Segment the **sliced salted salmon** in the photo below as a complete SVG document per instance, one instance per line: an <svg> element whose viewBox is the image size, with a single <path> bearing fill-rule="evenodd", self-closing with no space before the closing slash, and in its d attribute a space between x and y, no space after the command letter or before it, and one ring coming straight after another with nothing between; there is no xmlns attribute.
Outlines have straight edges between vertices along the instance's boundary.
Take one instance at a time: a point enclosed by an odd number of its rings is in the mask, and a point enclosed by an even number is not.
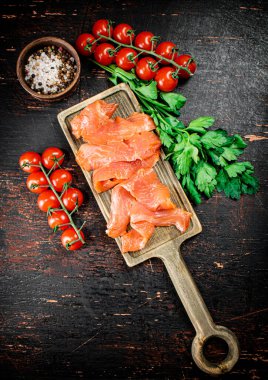
<svg viewBox="0 0 268 380"><path fill-rule="evenodd" d="M133 205L136 201L124 188L119 185L113 189L111 199L111 211L109 220L107 224L107 228L106 233L111 237L115 238L120 236L126 233L127 228L130 221L130 211Z"/></svg>
<svg viewBox="0 0 268 380"><path fill-rule="evenodd" d="M188 229L190 222L191 216L192 214L180 208L168 209L153 211L150 210L146 207L137 203L132 205L131 212L131 216L130 221L131 225L133 225L145 221L149 222L155 226L168 226L175 225L178 230L183 233Z"/></svg>
<svg viewBox="0 0 268 380"><path fill-rule="evenodd" d="M92 180L93 178L93 184L95 189L98 193L106 191L110 189L119 183L131 177L135 172L141 168L150 168L155 165L159 158L159 150L150 157L144 160L137 160L129 162L125 161L113 162L108 165L95 170L94 169Z"/></svg>
<svg viewBox="0 0 268 380"><path fill-rule="evenodd" d="M132 229L122 236L122 247L121 249L123 253L137 251L143 249L155 230L154 224L151 223L146 221L142 221L135 223L131 223L131 225Z"/></svg>
<svg viewBox="0 0 268 380"><path fill-rule="evenodd" d="M150 157L159 150L161 143L158 137L152 132L144 132L134 136L125 142L119 142L109 145L100 145L82 144L80 147L76 156L76 160L82 168L89 171L97 169L113 162L142 160Z"/></svg>
<svg viewBox="0 0 268 380"><path fill-rule="evenodd" d="M112 144L116 142L127 140L131 138L135 135L142 132L147 132L151 131L155 129L155 125L151 117L145 114L139 113L133 113L129 118L116 117L114 120L112 119L107 120L102 126L101 128L97 128L89 134L87 136L83 136L84 141L96 145L101 145Z"/></svg>
<svg viewBox="0 0 268 380"><path fill-rule="evenodd" d="M162 209L172 209L176 207L174 203L170 200L170 192L167 186L161 183L159 179L153 169L139 169L132 177L125 181L121 184L138 202L146 206L150 210L154 211Z"/></svg>
<svg viewBox="0 0 268 380"><path fill-rule="evenodd" d="M110 118L113 114L118 106L117 104L113 103L107 103L102 100L98 100L92 103L87 106L77 115L72 119L70 123L72 128L72 132L77 139L81 137L86 141L87 137L90 137L91 134L103 125L109 122Z"/></svg>

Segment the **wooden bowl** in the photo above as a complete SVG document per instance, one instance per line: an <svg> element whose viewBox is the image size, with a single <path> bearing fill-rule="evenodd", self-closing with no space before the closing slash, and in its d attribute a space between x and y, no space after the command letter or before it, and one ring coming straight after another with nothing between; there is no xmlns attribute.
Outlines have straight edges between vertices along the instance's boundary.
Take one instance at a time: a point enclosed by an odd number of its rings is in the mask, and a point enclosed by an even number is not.
<svg viewBox="0 0 268 380"><path fill-rule="evenodd" d="M16 68L16 72L20 83L24 89L34 97L40 100L51 102L56 101L62 99L73 92L77 86L79 82L81 69L80 59L75 49L68 43L62 39L55 37L49 37L51 36L37 39L28 44L21 52L18 58ZM25 80L25 66L27 62L28 57L39 49L46 46L50 46L52 45L63 48L74 58L77 68L73 81L70 84L64 91L54 94L39 94L30 87Z"/></svg>

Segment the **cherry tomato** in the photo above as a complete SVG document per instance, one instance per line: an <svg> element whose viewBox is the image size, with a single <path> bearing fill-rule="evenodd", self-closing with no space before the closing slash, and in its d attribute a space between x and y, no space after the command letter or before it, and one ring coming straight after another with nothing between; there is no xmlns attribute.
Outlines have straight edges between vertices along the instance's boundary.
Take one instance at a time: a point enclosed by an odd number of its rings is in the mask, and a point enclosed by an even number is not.
<svg viewBox="0 0 268 380"><path fill-rule="evenodd" d="M138 60L138 58L136 58L137 54L135 50L131 48L123 48L116 54L115 61L116 65L126 71L128 71L132 69L135 65Z"/></svg>
<svg viewBox="0 0 268 380"><path fill-rule="evenodd" d="M27 179L26 183L27 187L31 192L39 194L45 191L49 188L49 185L47 180L44 174L40 171L39 172L35 172L30 174Z"/></svg>
<svg viewBox="0 0 268 380"><path fill-rule="evenodd" d="M155 50L156 44L158 37L154 36L154 34L148 31L143 31L136 36L134 43L135 46L141 49L149 51L153 51Z"/></svg>
<svg viewBox="0 0 268 380"><path fill-rule="evenodd" d="M74 210L76 206L80 207L83 202L84 198L83 194L79 189L75 188L68 188L64 193L62 197L62 200L64 205L68 211L70 211Z"/></svg>
<svg viewBox="0 0 268 380"><path fill-rule="evenodd" d="M64 154L62 150L56 147L48 147L42 154L42 163L45 168L50 169L55 165L53 164L57 163L55 166L54 170L55 169L61 165L63 163L64 159Z"/></svg>
<svg viewBox="0 0 268 380"><path fill-rule="evenodd" d="M39 195L37 201L38 206L41 211L46 212L51 208L58 208L60 207L60 203L56 196L55 195L52 190L46 190Z"/></svg>
<svg viewBox="0 0 268 380"><path fill-rule="evenodd" d="M64 169L57 169L51 174L50 179L56 191L61 192L63 189L65 184L70 184L72 181L72 176L70 172Z"/></svg>
<svg viewBox="0 0 268 380"><path fill-rule="evenodd" d="M123 23L119 24L114 28L113 34L113 38L117 41L124 44L128 44L129 45L134 40L135 36L133 29L130 25Z"/></svg>
<svg viewBox="0 0 268 380"><path fill-rule="evenodd" d="M92 54L96 48L96 43L95 39L93 35L88 33L84 33L80 35L79 35L75 43L76 49L80 55L88 56Z"/></svg>
<svg viewBox="0 0 268 380"><path fill-rule="evenodd" d="M178 83L178 78L174 76L175 70L175 69L171 67L163 67L157 71L156 75L154 79L157 82L157 86L160 91L167 92L173 91L176 87Z"/></svg>
<svg viewBox="0 0 268 380"><path fill-rule="evenodd" d="M110 65L114 60L114 50L115 50L114 46L108 43L103 43L99 45L94 52L94 57L97 62L105 66Z"/></svg>
<svg viewBox="0 0 268 380"><path fill-rule="evenodd" d="M69 228L69 226L68 225L64 226L60 226L63 224L66 224L70 222L68 215L63 210L59 210L51 213L52 214L48 216L48 223L50 228L55 229L64 230Z"/></svg>
<svg viewBox="0 0 268 380"><path fill-rule="evenodd" d="M181 66L186 67L187 67L192 74L194 74L196 70L197 66L196 62L195 61L192 56L188 54L183 54L185 55L181 55L175 58L175 62ZM188 79L191 75L186 71L182 69L178 72L179 77L186 79Z"/></svg>
<svg viewBox="0 0 268 380"><path fill-rule="evenodd" d="M172 58L174 61L177 56L177 51L176 53L177 48L175 44L169 41L167 41L159 44L156 48L155 53L164 57L171 60ZM163 65L169 65L170 63L165 60L162 60L161 63Z"/></svg>
<svg viewBox="0 0 268 380"><path fill-rule="evenodd" d="M94 23L92 30L93 35L98 39L100 34L104 36L111 37L112 37L113 31L112 23L110 20L104 19L100 19ZM102 41L102 42L106 40L105 38L102 38L98 41Z"/></svg>
<svg viewBox="0 0 268 380"><path fill-rule="evenodd" d="M29 151L22 154L19 159L19 164L21 169L26 172L29 173L37 172L41 170L40 167L32 166L30 165L39 165L41 162L41 157L38 153L30 151Z"/></svg>
<svg viewBox="0 0 268 380"><path fill-rule="evenodd" d="M78 235L77 234L74 229L74 228L71 227L64 231L61 237L61 242L64 248L65 248L68 250L76 250L82 247L83 243L80 240L74 243L75 244L69 244L73 241L75 241L79 239ZM83 240L85 239L84 234L81 230L80 232L81 236L83 239Z"/></svg>
<svg viewBox="0 0 268 380"><path fill-rule="evenodd" d="M150 57L144 57L139 60L136 66L136 74L140 79L145 80L152 80L155 76L158 69L158 66L156 60Z"/></svg>

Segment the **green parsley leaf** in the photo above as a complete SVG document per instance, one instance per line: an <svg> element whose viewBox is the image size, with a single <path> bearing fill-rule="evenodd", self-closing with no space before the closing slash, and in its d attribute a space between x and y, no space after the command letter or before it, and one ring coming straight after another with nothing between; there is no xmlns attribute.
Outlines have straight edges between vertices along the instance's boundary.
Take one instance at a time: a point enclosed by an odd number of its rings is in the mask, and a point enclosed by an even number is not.
<svg viewBox="0 0 268 380"><path fill-rule="evenodd" d="M153 99L153 100L157 99L158 95L157 88L157 83L156 81L152 81L152 82L148 84L149 85L144 84L136 88L136 92L137 91L143 95L147 98Z"/></svg>
<svg viewBox="0 0 268 380"><path fill-rule="evenodd" d="M170 148L173 143L173 141L171 137L163 130L159 128L157 128L158 133L162 143L166 148Z"/></svg>
<svg viewBox="0 0 268 380"><path fill-rule="evenodd" d="M202 136L201 141L203 145L206 149L216 148L230 145L233 142L234 138L229 136L228 135L226 131L220 129L212 131L208 131L205 135Z"/></svg>
<svg viewBox="0 0 268 380"><path fill-rule="evenodd" d="M190 196L196 204L200 204L201 202L201 196L196 187L193 180L192 181L191 177L189 173L185 175L182 180L182 186L186 192L186 193L190 195Z"/></svg>
<svg viewBox="0 0 268 380"><path fill-rule="evenodd" d="M212 117L208 116L202 116L204 117L200 117L190 122L190 123L186 129L189 131L197 132L202 134L206 133L206 129L213 125L215 121L216 120Z"/></svg>
<svg viewBox="0 0 268 380"><path fill-rule="evenodd" d="M187 99L182 95L177 93L175 93L169 92L171 93L160 92L160 97L167 103L171 110L172 111L177 111L181 109L184 105Z"/></svg>
<svg viewBox="0 0 268 380"><path fill-rule="evenodd" d="M250 162L236 162L238 163L233 163L225 167L225 171L226 171L229 177L237 177L239 173L240 174L247 170L251 172L251 173L255 170Z"/></svg>
<svg viewBox="0 0 268 380"><path fill-rule="evenodd" d="M213 166L209 164L202 160L201 160L197 166L195 167L196 177L195 182L197 187L200 192L204 192L204 193L207 197L211 197L217 183L216 179L217 172Z"/></svg>

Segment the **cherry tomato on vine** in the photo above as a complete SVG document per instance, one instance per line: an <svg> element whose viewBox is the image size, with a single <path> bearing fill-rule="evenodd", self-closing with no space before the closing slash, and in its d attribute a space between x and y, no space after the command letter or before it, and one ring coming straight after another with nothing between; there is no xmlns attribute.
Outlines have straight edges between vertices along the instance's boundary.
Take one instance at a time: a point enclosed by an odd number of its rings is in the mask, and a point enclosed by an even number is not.
<svg viewBox="0 0 268 380"><path fill-rule="evenodd" d="M175 60L175 59L177 56L177 49L176 45L173 42L167 41L159 44L156 48L155 53L164 57L170 60ZM169 65L170 63L165 60L162 60L161 63L163 65Z"/></svg>
<svg viewBox="0 0 268 380"><path fill-rule="evenodd" d="M57 169L51 174L50 179L56 191L61 192L63 189L65 184L70 184L72 181L72 174L68 171L64 169Z"/></svg>
<svg viewBox="0 0 268 380"><path fill-rule="evenodd" d="M105 66L110 65L114 60L115 49L114 46L108 43L103 43L98 46L97 47L94 52L94 57L97 62Z"/></svg>
<svg viewBox="0 0 268 380"><path fill-rule="evenodd" d="M47 180L43 172L39 171L37 172L31 173L28 177L26 183L27 187L31 192L39 194L43 192L49 188L49 185Z"/></svg>
<svg viewBox="0 0 268 380"><path fill-rule="evenodd" d="M152 80L155 76L158 69L159 68L157 62L154 58L148 57L143 57L145 58L141 58L138 62L135 70L138 77L143 80Z"/></svg>
<svg viewBox="0 0 268 380"><path fill-rule="evenodd" d="M63 163L64 159L64 154L62 150L56 147L50 147L46 149L45 150L42 154L42 163L45 168L50 169L54 166L55 163L58 163L55 165L55 169L57 168Z"/></svg>
<svg viewBox="0 0 268 380"><path fill-rule="evenodd" d="M178 83L178 79L175 75L175 69L171 67L163 67L157 71L156 75L154 79L157 83L157 86L160 91L167 92L173 91L176 87Z"/></svg>
<svg viewBox="0 0 268 380"><path fill-rule="evenodd" d="M82 33L84 34L79 35L75 43L76 49L79 54L86 56L88 56L92 54L96 48L96 43L95 38L92 34L86 33Z"/></svg>
<svg viewBox="0 0 268 380"><path fill-rule="evenodd" d="M128 71L132 69L135 65L138 60L138 58L136 58L137 54L135 50L131 48L123 48L116 54L115 61L116 65L126 71Z"/></svg>
<svg viewBox="0 0 268 380"><path fill-rule="evenodd" d="M141 49L149 51L154 51L155 49L158 38L152 33L148 31L143 31L136 36L134 43L135 46Z"/></svg>
<svg viewBox="0 0 268 380"><path fill-rule="evenodd" d="M69 226L68 225L64 226L60 226L63 224L68 224L70 221L68 215L63 210L59 210L52 212L48 217L48 223L50 228L55 229L64 230L69 228Z"/></svg>
<svg viewBox="0 0 268 380"><path fill-rule="evenodd" d="M111 37L112 37L113 31L112 23L110 20L104 19L99 19L101 20L96 21L93 26L92 28L92 32L96 39L98 39L100 34L104 36ZM105 38L101 38L102 39L98 40L102 42L106 40Z"/></svg>
<svg viewBox="0 0 268 380"><path fill-rule="evenodd" d="M68 188L64 193L62 197L62 201L64 205L68 211L73 211L77 205L79 208L83 202L84 198L83 194L79 189L75 188Z"/></svg>
<svg viewBox="0 0 268 380"><path fill-rule="evenodd" d="M187 67L192 74L194 74L196 70L197 66L196 62L195 61L191 55L187 54L182 54L184 55L179 55L179 56L175 58L175 62L181 66L186 67ZM186 79L188 79L191 75L186 71L182 69L180 69L178 73L179 77Z"/></svg>
<svg viewBox="0 0 268 380"><path fill-rule="evenodd" d="M78 240L79 238L77 234L74 229L72 227L65 230L61 236L61 242L64 248L65 248L68 250L76 250L82 247L83 243L80 240L74 243L75 244L70 244L74 241ZM81 236L83 239L84 240L85 239L84 234L81 230L80 232Z"/></svg>
<svg viewBox="0 0 268 380"><path fill-rule="evenodd" d="M28 173L32 173L37 172L41 170L40 167L32 166L30 165L39 165L41 161L41 157L38 153L31 151L29 151L24 153L20 156L19 161L20 168L24 171Z"/></svg>
<svg viewBox="0 0 268 380"><path fill-rule="evenodd" d="M113 31L113 38L117 41L124 44L128 44L129 45L134 40L135 36L133 28L129 25L124 23L121 23L116 26Z"/></svg>
<svg viewBox="0 0 268 380"><path fill-rule="evenodd" d="M41 211L46 212L51 208L58 208L60 207L60 203L56 196L55 195L52 190L45 190L45 191L41 193L38 197L37 202L38 206Z"/></svg>

